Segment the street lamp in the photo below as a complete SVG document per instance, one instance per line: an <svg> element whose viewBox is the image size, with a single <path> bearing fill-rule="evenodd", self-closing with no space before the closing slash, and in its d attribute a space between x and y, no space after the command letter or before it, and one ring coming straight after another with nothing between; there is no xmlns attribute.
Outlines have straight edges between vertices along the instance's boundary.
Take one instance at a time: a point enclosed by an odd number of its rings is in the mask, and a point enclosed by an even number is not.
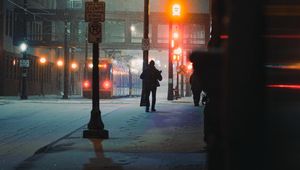
<svg viewBox="0 0 300 170"><path fill-rule="evenodd" d="M74 94L75 93L75 89L74 91L75 87L75 79L74 75L77 68L78 68L78 64L74 62L72 63L71 64L71 71L72 69L71 76L71 94Z"/></svg>
<svg viewBox="0 0 300 170"><path fill-rule="evenodd" d="M26 52L28 47L27 43L23 42L20 44L20 48L21 52Z"/></svg>
<svg viewBox="0 0 300 170"><path fill-rule="evenodd" d="M74 62L74 63L71 64L71 66L72 70L76 70L78 68L78 64Z"/></svg>
<svg viewBox="0 0 300 170"><path fill-rule="evenodd" d="M44 57L41 57L39 61L40 61L41 65L41 86L40 91L41 89L41 95L44 96L44 66L47 61L48 60Z"/></svg>
<svg viewBox="0 0 300 170"><path fill-rule="evenodd" d="M27 69L29 66L29 60L27 58L27 54L26 54L28 47L27 43L23 42L20 45L20 50L23 54L22 59L20 61L20 67L22 67L22 87L21 94L20 98L22 99L26 99L28 98L27 95Z"/></svg>
<svg viewBox="0 0 300 170"><path fill-rule="evenodd" d="M58 67L62 67L63 65L63 61L62 60L58 60L57 63L57 64Z"/></svg>
<svg viewBox="0 0 300 170"><path fill-rule="evenodd" d="M57 62L58 70L58 89L60 94L61 92L61 82L62 72L61 68L62 68L64 64L63 60L59 59Z"/></svg>

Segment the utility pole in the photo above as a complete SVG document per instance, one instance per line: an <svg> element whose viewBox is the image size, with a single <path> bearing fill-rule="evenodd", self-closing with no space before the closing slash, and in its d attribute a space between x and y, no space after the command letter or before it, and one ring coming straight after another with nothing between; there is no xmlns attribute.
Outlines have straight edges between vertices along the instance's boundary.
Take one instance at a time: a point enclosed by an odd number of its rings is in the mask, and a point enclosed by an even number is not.
<svg viewBox="0 0 300 170"><path fill-rule="evenodd" d="M173 26L172 21L170 21L169 26L169 58L168 75L168 93L167 100L173 100L174 96L173 91L173 54L172 43L172 39L173 33L172 28Z"/></svg>
<svg viewBox="0 0 300 170"><path fill-rule="evenodd" d="M75 68L73 68L74 60L75 56L74 58L75 52L75 48L72 47L71 50L71 88L70 95L74 95L75 93L75 88L74 90L75 86Z"/></svg>
<svg viewBox="0 0 300 170"><path fill-rule="evenodd" d="M86 28L85 39L85 53L84 68L84 73L83 77L84 81L87 80L87 74L88 62L87 64L88 56L88 37L87 39L88 33L88 27Z"/></svg>
<svg viewBox="0 0 300 170"><path fill-rule="evenodd" d="M20 61L28 62L28 65L22 65L22 86L20 99L28 99L27 92L27 78L28 74L29 60L27 58L27 51L26 53L27 47L27 17L26 13L27 7L27 0L22 1L24 2L24 28L23 33L24 43L26 44L26 48L23 52L22 60Z"/></svg>
<svg viewBox="0 0 300 170"><path fill-rule="evenodd" d="M144 0L144 32L142 41L143 59L143 70L145 70L148 66L148 58L150 46L150 41L148 36L149 32L149 0ZM140 106L146 106L146 98L144 90L145 85L145 81L143 79L142 84L142 93L141 97Z"/></svg>
<svg viewBox="0 0 300 170"><path fill-rule="evenodd" d="M64 25L65 23L64 38L64 90L63 99L68 99L69 87L69 55L68 38L68 22L67 20L69 16L68 17L68 13L65 13L65 21Z"/></svg>
<svg viewBox="0 0 300 170"><path fill-rule="evenodd" d="M183 97L184 97L184 77L183 72L181 75L181 78L180 82L181 80L180 85L180 96ZM181 62L182 64L183 67L183 62ZM183 56L182 55L182 57L183 57Z"/></svg>
<svg viewBox="0 0 300 170"><path fill-rule="evenodd" d="M149 47L150 43L148 35L149 33L149 0L144 0L144 26L143 43L142 41L143 49L143 70L147 69L148 63ZM144 88L144 84L143 82L143 86Z"/></svg>

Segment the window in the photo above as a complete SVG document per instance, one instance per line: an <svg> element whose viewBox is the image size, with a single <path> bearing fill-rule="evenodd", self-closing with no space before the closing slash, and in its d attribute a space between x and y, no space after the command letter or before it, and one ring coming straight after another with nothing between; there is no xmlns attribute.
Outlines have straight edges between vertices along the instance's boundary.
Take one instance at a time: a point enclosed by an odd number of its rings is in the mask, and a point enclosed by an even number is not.
<svg viewBox="0 0 300 170"><path fill-rule="evenodd" d="M5 35L11 37L12 37L13 33L13 12L9 10L6 10L5 25Z"/></svg>
<svg viewBox="0 0 300 170"><path fill-rule="evenodd" d="M130 27L131 35L131 42L134 43L140 43L142 42L143 34L143 22L139 22L135 23L132 23Z"/></svg>
<svg viewBox="0 0 300 170"><path fill-rule="evenodd" d="M82 0L70 0L68 3L68 7L71 8L78 9L82 8Z"/></svg>
<svg viewBox="0 0 300 170"><path fill-rule="evenodd" d="M27 25L27 38L30 40L42 40L43 35L42 32L42 22L32 21L34 22L28 22Z"/></svg>
<svg viewBox="0 0 300 170"><path fill-rule="evenodd" d="M184 28L184 43L186 44L201 45L205 44L205 30L203 25L193 24L189 25L186 25Z"/></svg>
<svg viewBox="0 0 300 170"><path fill-rule="evenodd" d="M157 30L158 28L157 35L157 43L168 43L169 39L169 25L158 25Z"/></svg>
<svg viewBox="0 0 300 170"><path fill-rule="evenodd" d="M125 21L106 21L105 24L105 42L108 43L124 43L125 41Z"/></svg>

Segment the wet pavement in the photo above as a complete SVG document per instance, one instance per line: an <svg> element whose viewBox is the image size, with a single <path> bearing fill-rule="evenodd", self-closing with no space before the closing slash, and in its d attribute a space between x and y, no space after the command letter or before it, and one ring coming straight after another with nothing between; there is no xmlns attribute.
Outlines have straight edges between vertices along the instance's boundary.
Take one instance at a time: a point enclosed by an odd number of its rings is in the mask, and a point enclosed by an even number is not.
<svg viewBox="0 0 300 170"><path fill-rule="evenodd" d="M104 140L98 139L88 139L82 138L82 134L85 126L46 146L40 149L33 155L18 165L15 169L99 169L114 170L123 169L138 170L157 169L161 170L168 169L180 170L185 169L192 170L196 170L206 169L206 157L205 144L203 140L203 107L194 107L190 98L184 98L180 100L171 102L163 102L157 106L157 112L144 112L144 108L140 107L136 104L128 104L123 107L103 116L102 118L105 125L105 129L109 131L109 139Z"/></svg>

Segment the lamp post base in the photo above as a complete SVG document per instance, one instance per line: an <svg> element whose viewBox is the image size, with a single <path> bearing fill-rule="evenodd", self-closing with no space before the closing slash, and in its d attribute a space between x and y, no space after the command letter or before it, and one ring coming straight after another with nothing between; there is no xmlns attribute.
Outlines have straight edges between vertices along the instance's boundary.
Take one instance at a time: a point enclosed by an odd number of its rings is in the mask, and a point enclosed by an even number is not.
<svg viewBox="0 0 300 170"><path fill-rule="evenodd" d="M83 133L83 138L93 138L108 139L109 137L109 132L107 130L103 129L96 129L98 130L92 129L88 129L90 130L84 130Z"/></svg>
<svg viewBox="0 0 300 170"><path fill-rule="evenodd" d="M21 101L22 100L25 100L29 98L26 96L20 96Z"/></svg>

